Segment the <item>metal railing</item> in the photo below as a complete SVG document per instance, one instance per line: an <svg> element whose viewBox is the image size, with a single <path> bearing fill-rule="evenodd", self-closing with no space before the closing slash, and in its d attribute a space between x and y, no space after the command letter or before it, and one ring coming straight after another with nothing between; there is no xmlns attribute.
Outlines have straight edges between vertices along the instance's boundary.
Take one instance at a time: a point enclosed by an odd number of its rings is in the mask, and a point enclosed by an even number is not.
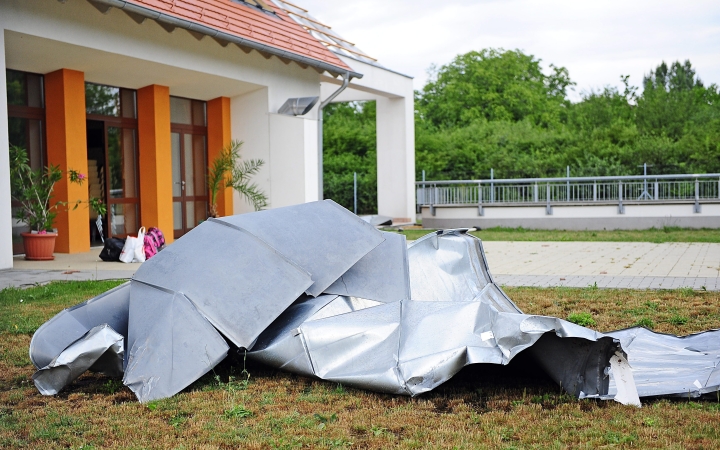
<svg viewBox="0 0 720 450"><path fill-rule="evenodd" d="M584 204L617 203L622 211L622 202L644 202L693 201L698 205L701 200L720 200L720 174L684 174L676 175L597 177L573 177L549 178L462 180L442 181L416 181L416 203L419 208L423 206L460 205L481 205L496 204L545 204L550 208L552 204L575 203Z"/></svg>

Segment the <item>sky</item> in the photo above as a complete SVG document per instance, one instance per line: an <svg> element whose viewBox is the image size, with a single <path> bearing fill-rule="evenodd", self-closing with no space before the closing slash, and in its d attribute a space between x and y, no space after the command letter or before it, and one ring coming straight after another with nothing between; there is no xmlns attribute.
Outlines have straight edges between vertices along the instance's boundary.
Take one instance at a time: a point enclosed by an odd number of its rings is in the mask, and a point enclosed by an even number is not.
<svg viewBox="0 0 720 450"><path fill-rule="evenodd" d="M357 44L359 48L388 68L414 77L414 89L421 89L427 80L427 69L433 64L441 66L450 62L456 55L485 48L519 49L540 59L546 72L549 64L566 67L572 80L578 84L568 94L572 101L580 101L583 93L609 86L621 86L620 75L630 75L630 84L640 87L643 76L663 61L690 60L704 84L720 83L720 0L572 0L375 0L332 2L325 0L293 0L318 20L330 26L342 37Z"/></svg>

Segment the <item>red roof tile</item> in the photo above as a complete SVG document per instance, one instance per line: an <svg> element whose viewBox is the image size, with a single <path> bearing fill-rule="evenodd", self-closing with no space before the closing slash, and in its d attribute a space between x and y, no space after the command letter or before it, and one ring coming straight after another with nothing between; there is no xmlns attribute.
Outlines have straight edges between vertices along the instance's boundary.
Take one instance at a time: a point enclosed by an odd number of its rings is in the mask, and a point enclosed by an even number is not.
<svg viewBox="0 0 720 450"><path fill-rule="evenodd" d="M128 0L128 2L171 16L186 20L242 38L307 57L347 70L351 69L284 11L266 0L276 13L277 18L253 7L237 3L230 0Z"/></svg>

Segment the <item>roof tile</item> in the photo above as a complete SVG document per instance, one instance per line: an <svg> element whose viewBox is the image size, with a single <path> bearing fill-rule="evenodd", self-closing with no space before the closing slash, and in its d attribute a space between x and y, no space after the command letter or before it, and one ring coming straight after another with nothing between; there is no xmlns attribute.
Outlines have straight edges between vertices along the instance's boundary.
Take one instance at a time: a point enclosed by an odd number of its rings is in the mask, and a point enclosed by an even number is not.
<svg viewBox="0 0 720 450"><path fill-rule="evenodd" d="M174 17L183 19L262 44L324 62L345 70L350 68L296 22L289 17L285 11L277 7L268 0L265 1L275 10L275 17L256 8L228 0L127 0L130 2Z"/></svg>

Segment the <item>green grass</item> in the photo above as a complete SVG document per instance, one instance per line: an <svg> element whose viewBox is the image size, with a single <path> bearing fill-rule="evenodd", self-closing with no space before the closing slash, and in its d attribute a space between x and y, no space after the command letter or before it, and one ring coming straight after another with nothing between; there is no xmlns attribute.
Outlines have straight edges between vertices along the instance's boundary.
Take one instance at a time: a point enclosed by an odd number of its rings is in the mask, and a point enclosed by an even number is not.
<svg viewBox="0 0 720 450"><path fill-rule="evenodd" d="M30 378L34 370L26 356L31 335L44 318L118 284L114 282L72 282L18 290L0 290L0 349L0 448L72 448L283 449L306 448L338 449L433 448L717 448L720 441L720 400L656 399L646 401L640 409L610 401L578 400L566 394L522 352L510 366L478 365L465 368L448 382L429 393L414 398L380 394L290 374L248 361L234 354L177 396L143 405L118 380L87 373L55 397L43 397L35 389ZM650 291L563 287L559 288L509 288L505 290L524 312L562 317L575 317L600 331L628 327L646 317L658 331L682 335L720 326L720 293L682 290ZM24 328L13 327L25 315Z"/></svg>
<svg viewBox="0 0 720 450"><path fill-rule="evenodd" d="M720 243L720 229L687 229L675 227L665 227L661 229L637 230L583 231L551 230L532 230L521 228L510 228L496 227L470 232L474 235L486 241L593 241L616 242L649 242L653 243L676 242L693 242ZM428 229L404 229L402 233L410 240L415 240L433 231ZM391 228L386 231L393 231Z"/></svg>

